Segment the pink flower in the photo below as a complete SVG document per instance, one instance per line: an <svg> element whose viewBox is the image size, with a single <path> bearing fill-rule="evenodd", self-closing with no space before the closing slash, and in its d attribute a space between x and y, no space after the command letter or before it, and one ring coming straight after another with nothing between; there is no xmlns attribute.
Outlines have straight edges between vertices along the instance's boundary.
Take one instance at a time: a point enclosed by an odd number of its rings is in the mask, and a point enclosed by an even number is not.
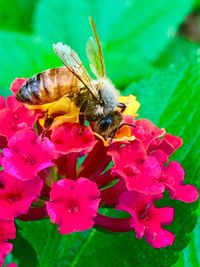
<svg viewBox="0 0 200 267"><path fill-rule="evenodd" d="M0 265L1 267L3 263L3 259L11 252L13 245L7 242L8 239L12 239L16 237L16 231L15 226L13 221L9 221L1 220L0 218Z"/></svg>
<svg viewBox="0 0 200 267"><path fill-rule="evenodd" d="M155 145L154 143L149 149L149 152L157 150L163 151L165 154L169 156L173 154L178 148L182 146L183 143L181 138L174 136L170 134L166 134L160 142Z"/></svg>
<svg viewBox="0 0 200 267"><path fill-rule="evenodd" d="M16 236L16 231L15 226L13 221L5 220L0 219L0 243L4 243L3 242L8 240L9 239L14 239ZM1 212L1 217L2 215L2 210Z"/></svg>
<svg viewBox="0 0 200 267"><path fill-rule="evenodd" d="M26 128L33 127L38 115L34 112L32 111L28 111L22 106L20 106L14 110L9 108L5 108L1 110L0 111L0 118L1 122L0 127L0 135L4 136L8 138L12 137L17 131L21 130Z"/></svg>
<svg viewBox="0 0 200 267"><path fill-rule="evenodd" d="M5 101L4 97L0 96L0 110L4 108L5 108Z"/></svg>
<svg viewBox="0 0 200 267"><path fill-rule="evenodd" d="M25 128L28 128L33 127L34 124L38 118L40 113L35 111L26 109L23 105L16 100L14 96L10 96L1 104L4 105L0 109L0 118L1 122L0 127L0 135L4 136L8 138L12 137L15 133L15 132Z"/></svg>
<svg viewBox="0 0 200 267"><path fill-rule="evenodd" d="M2 242L4 243L0 243L0 266L2 266L4 261L4 259L12 250L13 246L12 244L7 242Z"/></svg>
<svg viewBox="0 0 200 267"><path fill-rule="evenodd" d="M17 93L22 86L24 82L25 84L25 81L28 79L24 78L18 78L14 80L11 85L11 90L14 94L18 94Z"/></svg>
<svg viewBox="0 0 200 267"><path fill-rule="evenodd" d="M26 109L23 105L23 104L18 101L17 100L15 97L16 96L10 95L12 96L8 96L5 101L5 107L6 107L13 110L17 109L19 107L24 107Z"/></svg>
<svg viewBox="0 0 200 267"><path fill-rule="evenodd" d="M196 201L198 197L198 192L196 188L194 186L190 185L185 185L183 184L185 175L184 170L181 165L177 162L173 161L167 167L163 169L162 175L160 179L160 182L162 182L170 192L170 198L175 199L188 203Z"/></svg>
<svg viewBox="0 0 200 267"><path fill-rule="evenodd" d="M129 144L120 147L116 150L109 152L114 162L114 167L112 168L112 172L119 175L124 178L127 186L127 190L136 190L143 193L150 194L156 194L164 192L164 186L158 182L158 178L160 177L161 173L161 168L159 163L154 157L148 156L141 142L136 140Z"/></svg>
<svg viewBox="0 0 200 267"><path fill-rule="evenodd" d="M159 138L163 136L165 133L165 129L160 129L154 125L153 124L152 122L146 119L140 119L135 121L135 128L132 128L132 132L134 136L135 135L138 140L142 141L143 144L146 150L147 150L150 145L159 143Z"/></svg>
<svg viewBox="0 0 200 267"><path fill-rule="evenodd" d="M117 207L118 209L126 211L130 213L132 217L130 221L130 225L135 229L137 238L140 239L144 237L146 238L147 242L156 248L160 248L168 246L173 244L175 236L170 232L162 228L162 224L167 225L171 223L173 219L173 208L169 207L160 208L156 208L153 201L160 199L163 195L151 196L147 195L134 191L126 191L120 196L119 203Z"/></svg>
<svg viewBox="0 0 200 267"><path fill-rule="evenodd" d="M17 264L15 263L11 263L6 266L7 267L17 267Z"/></svg>
<svg viewBox="0 0 200 267"><path fill-rule="evenodd" d="M97 211L100 200L99 197L100 193L96 185L96 184L85 178L80 178L75 181L68 179L64 179L60 180L52 185L50 196L50 202L46 203L48 213L50 217L51 221L59 225L59 230L61 234L66 234L78 231L83 231L91 228L94 224L93 218L96 216Z"/></svg>
<svg viewBox="0 0 200 267"><path fill-rule="evenodd" d="M2 165L5 171L14 176L22 180L27 180L31 179L35 177L39 171L51 166L55 164L51 161L56 158L57 154L54 150L54 146L52 142L47 138L42 139L41 137L37 137L36 133L32 130L28 129L23 129L25 130L18 131L14 136L9 139L8 144L8 148L4 148L3 151L4 158L2 160Z"/></svg>
<svg viewBox="0 0 200 267"><path fill-rule="evenodd" d="M59 126L53 129L52 133L51 138L55 145L55 149L59 152L63 154L66 154L74 152L80 152L84 154L88 153L93 147L96 143L95 138L90 128L87 126L82 127L77 123L66 123L64 124Z"/></svg>
<svg viewBox="0 0 200 267"><path fill-rule="evenodd" d="M21 214L27 213L28 210L32 202L38 198L40 194L43 185L43 181L38 177L36 177L30 180L26 181L24 181L20 180L13 176L11 176L3 171L0 174L0 208L1 212L0 215L0 219L12 220L13 219Z"/></svg>

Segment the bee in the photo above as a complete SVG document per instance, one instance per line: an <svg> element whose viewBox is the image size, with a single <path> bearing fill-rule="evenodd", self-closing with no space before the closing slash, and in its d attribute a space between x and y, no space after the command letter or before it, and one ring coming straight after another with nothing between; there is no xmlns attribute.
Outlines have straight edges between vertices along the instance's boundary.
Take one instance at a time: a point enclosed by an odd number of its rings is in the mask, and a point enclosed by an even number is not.
<svg viewBox="0 0 200 267"><path fill-rule="evenodd" d="M65 111L66 113L70 112L70 102L79 110L79 121L81 125L84 125L85 121L94 122L94 130L106 139L109 138L113 138L118 129L121 128L123 120L122 114L126 107L127 106L119 101L119 92L110 80L106 77L106 73L102 49L96 29L93 21L90 17L90 24L95 38L90 37L86 47L86 50L92 72L96 77L96 79L92 79L84 67L77 53L69 46L60 42L53 44L54 51L65 66L57 68L50 69L36 75L26 81L22 86L16 96L18 100L29 105L41 105L49 103L57 103L55 102L64 97L68 106L68 111ZM47 109L44 126L46 129L50 128L56 116L61 115L63 111L57 111L56 114L49 114Z"/></svg>

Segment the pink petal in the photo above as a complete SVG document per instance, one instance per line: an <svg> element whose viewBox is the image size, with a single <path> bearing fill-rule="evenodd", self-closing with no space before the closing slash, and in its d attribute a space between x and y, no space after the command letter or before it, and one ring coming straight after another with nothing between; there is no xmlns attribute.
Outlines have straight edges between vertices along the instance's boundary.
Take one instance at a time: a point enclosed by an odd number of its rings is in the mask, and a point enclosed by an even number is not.
<svg viewBox="0 0 200 267"><path fill-rule="evenodd" d="M17 93L22 86L23 84L27 79L25 78L18 78L14 80L11 85L11 90L14 94L18 94Z"/></svg>
<svg viewBox="0 0 200 267"><path fill-rule="evenodd" d="M47 138L43 138L37 137L36 133L32 130L28 129L23 130L19 131L13 136L9 140L8 145L8 149L3 149L4 159L3 157L2 164L4 170L10 174L15 176L23 180L27 180L31 179L36 176L38 172L55 164L51 161L57 157L57 153L54 149L53 143Z"/></svg>
<svg viewBox="0 0 200 267"><path fill-rule="evenodd" d="M51 221L59 225L59 230L61 234L66 234L78 231L83 231L88 229L92 227L94 223L93 219L96 215L100 200L99 195L100 193L96 185L96 184L85 178L80 178L74 181L69 179L64 179L60 180L52 185L50 196L50 202L46 202L47 211L50 217Z"/></svg>
<svg viewBox="0 0 200 267"><path fill-rule="evenodd" d="M11 243L5 242L4 243L0 243L0 266L2 266L4 258L12 251L13 245Z"/></svg>
<svg viewBox="0 0 200 267"><path fill-rule="evenodd" d="M65 123L53 129L52 132L51 138L55 145L56 150L61 153L64 154L75 152L75 153L80 152L84 154L89 152L92 149L96 142L93 134L90 128L86 126L83 127L76 123Z"/></svg>
<svg viewBox="0 0 200 267"><path fill-rule="evenodd" d="M148 149L148 147L153 145L155 146L158 142L159 144L159 137L163 136L165 134L165 130L164 129L160 129L154 125L153 124L152 122L146 119L140 119L135 121L135 126L136 126L132 131L133 135L135 135L137 139L141 140L145 148Z"/></svg>
<svg viewBox="0 0 200 267"><path fill-rule="evenodd" d="M166 230L163 229L158 232L153 234L147 234L146 241L150 244L155 248L164 248L164 247L172 245L174 243L175 235L170 232Z"/></svg>
<svg viewBox="0 0 200 267"><path fill-rule="evenodd" d="M38 177L36 177L30 180L26 181L22 181L13 176L10 176L9 174L2 171L0 174L0 182L2 186L0 190L0 209L2 212L0 213L0 217L1 219L12 220L21 214L26 214L31 205L31 203L39 197L43 185L43 181Z"/></svg>
<svg viewBox="0 0 200 267"><path fill-rule="evenodd" d="M0 96L0 110L4 108L5 108L5 100L3 96Z"/></svg>
<svg viewBox="0 0 200 267"><path fill-rule="evenodd" d="M166 134L159 145L158 144L157 149L160 149L161 150L168 155L170 155L174 153L178 148L182 146L183 143L181 138L180 138L176 136L174 136L170 134Z"/></svg>

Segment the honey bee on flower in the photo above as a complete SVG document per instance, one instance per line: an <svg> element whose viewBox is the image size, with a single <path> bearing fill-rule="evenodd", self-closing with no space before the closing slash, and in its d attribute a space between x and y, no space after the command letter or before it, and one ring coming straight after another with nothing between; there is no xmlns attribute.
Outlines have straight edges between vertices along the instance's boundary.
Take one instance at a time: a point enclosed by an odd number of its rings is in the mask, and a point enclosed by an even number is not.
<svg viewBox="0 0 200 267"><path fill-rule="evenodd" d="M120 101L120 94L111 81L106 77L106 73L102 49L96 29L93 21L90 17L90 22L94 35L94 39L90 37L86 48L91 70L97 79L92 79L84 67L77 53L70 47L60 42L53 45L53 49L65 66L48 70L35 75L24 83L20 89L16 97L20 101L29 105L28 106L34 109L40 108L46 110L46 115L44 121L44 127L46 130L54 125L62 124L64 114L64 121L74 122L78 122L83 126L85 121L94 122L94 130L106 139L109 138L113 139L116 133L121 127L127 123L123 122L123 118L122 114L126 108L126 104Z"/></svg>

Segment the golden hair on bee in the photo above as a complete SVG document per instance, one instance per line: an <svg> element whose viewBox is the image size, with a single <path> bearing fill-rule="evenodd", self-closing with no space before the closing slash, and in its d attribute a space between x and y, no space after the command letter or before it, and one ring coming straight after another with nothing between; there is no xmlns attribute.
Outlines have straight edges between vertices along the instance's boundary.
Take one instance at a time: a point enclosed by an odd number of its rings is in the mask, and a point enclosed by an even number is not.
<svg viewBox="0 0 200 267"><path fill-rule="evenodd" d="M121 114L126 107L124 104L119 102L119 93L111 81L106 77L106 73L102 49L96 29L93 21L90 17L90 22L94 37L90 37L86 47L87 56L90 63L90 69L97 79L92 79L83 65L77 53L69 46L60 42L53 44L53 49L64 65L64 67L50 69L35 75L24 83L20 89L16 97L21 102L34 106L52 103L52 107L60 98L65 98L69 106L66 112L70 114L71 105L79 109L79 121L82 126L85 120L94 121L94 130L106 139L113 136L122 123L122 114ZM47 109L45 128L50 128L56 116L63 114L63 110L59 111L59 107L54 114L50 114Z"/></svg>

